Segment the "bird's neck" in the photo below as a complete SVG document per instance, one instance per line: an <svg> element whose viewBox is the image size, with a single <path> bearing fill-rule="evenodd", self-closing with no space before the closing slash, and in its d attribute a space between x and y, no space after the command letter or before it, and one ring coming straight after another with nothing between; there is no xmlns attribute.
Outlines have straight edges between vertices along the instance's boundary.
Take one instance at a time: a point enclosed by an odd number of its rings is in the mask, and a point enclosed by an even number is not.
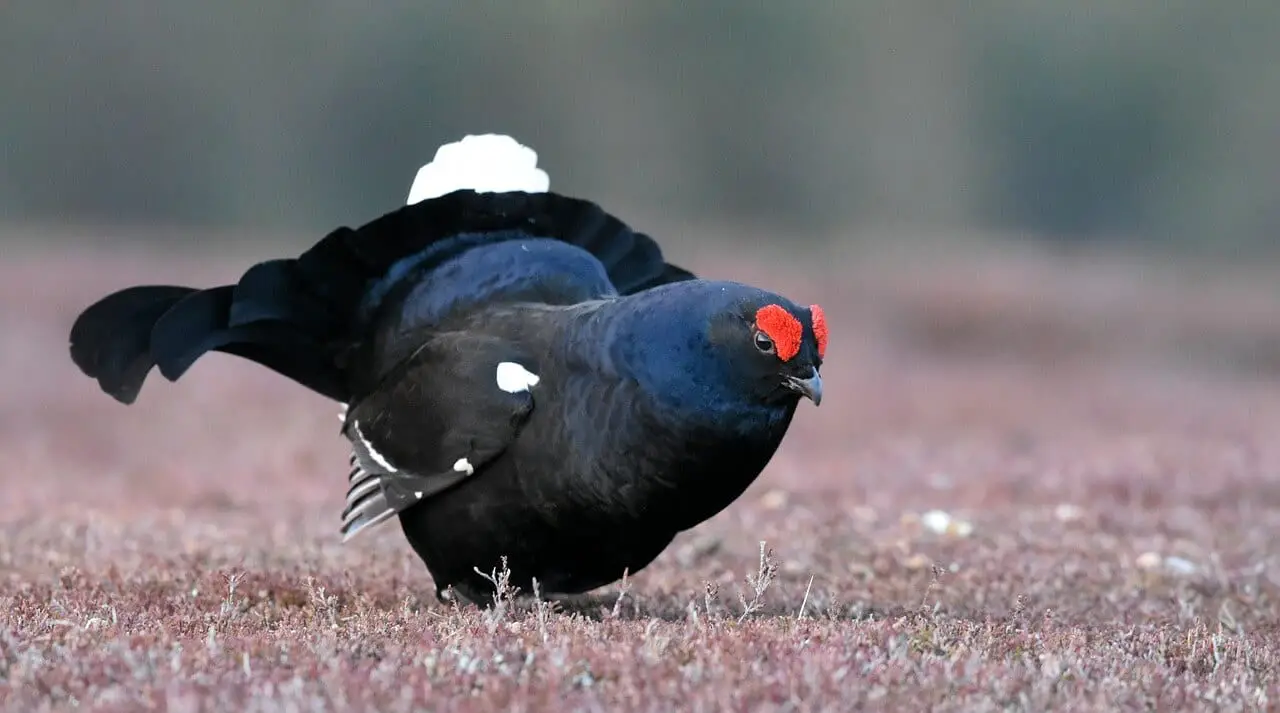
<svg viewBox="0 0 1280 713"><path fill-rule="evenodd" d="M767 408L753 406L734 413L725 408L703 409L683 403L675 404L653 391L643 391L637 395L636 417L645 426L636 432L645 434L642 440L625 449L627 469L639 475L631 485L636 502L644 502L643 512L659 516L675 531L687 529L713 516L731 504L753 483L773 458L792 420L797 402Z"/></svg>
<svg viewBox="0 0 1280 713"><path fill-rule="evenodd" d="M771 459L791 423L798 401L764 404L741 393L690 325L672 324L644 305L628 303L629 298L576 309L570 314L572 325L562 331L572 360L581 360L584 372L612 382L603 400L582 409L598 416L588 424L574 424L571 442L593 445L592 461L596 466L582 482L580 492L589 494L596 483L627 478L628 499L618 500L604 495L590 496L594 508L606 508L614 518L662 515L675 532L691 526L724 508L751 484ZM599 439L599 423L614 425L607 439Z"/></svg>
<svg viewBox="0 0 1280 713"><path fill-rule="evenodd" d="M796 407L796 402L766 403L746 390L707 340L701 314L681 303L670 304L643 294L602 304L579 334L588 334L603 354L603 369L621 380L634 383L656 417L692 430L713 430L726 435L758 436L765 432L784 431Z"/></svg>

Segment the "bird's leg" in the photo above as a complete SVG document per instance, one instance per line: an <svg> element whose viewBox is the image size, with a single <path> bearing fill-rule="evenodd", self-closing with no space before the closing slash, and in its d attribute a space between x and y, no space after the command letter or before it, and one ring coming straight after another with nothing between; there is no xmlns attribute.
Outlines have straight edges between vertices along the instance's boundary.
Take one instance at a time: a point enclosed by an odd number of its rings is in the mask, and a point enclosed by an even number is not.
<svg viewBox="0 0 1280 713"><path fill-rule="evenodd" d="M587 593L543 593L542 599L549 603L553 603L563 610L581 612L591 611L605 603L605 598Z"/></svg>
<svg viewBox="0 0 1280 713"><path fill-rule="evenodd" d="M492 599L480 596L464 585L448 585L436 588L436 597L439 602L447 604L470 604L482 610L492 605Z"/></svg>

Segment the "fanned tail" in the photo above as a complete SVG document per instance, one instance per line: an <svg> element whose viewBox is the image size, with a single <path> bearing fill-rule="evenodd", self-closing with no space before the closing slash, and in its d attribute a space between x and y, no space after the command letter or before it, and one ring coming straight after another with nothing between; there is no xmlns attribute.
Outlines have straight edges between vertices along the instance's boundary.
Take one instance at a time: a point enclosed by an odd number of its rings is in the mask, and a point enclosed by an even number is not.
<svg viewBox="0 0 1280 713"><path fill-rule="evenodd" d="M253 266L234 284L208 288L156 285L131 287L111 294L86 309L71 326L70 355L83 372L96 379L104 391L124 404L133 403L152 367L169 380L179 379L204 353L218 351L249 359L328 397L347 404L352 397L347 365L352 349L367 341L369 325L381 302L397 285L420 278L448 259L478 246L533 236L559 240L582 248L598 258L619 294L631 294L664 283L694 278L690 272L665 262L656 243L591 202L549 193L546 173L536 168L536 154L507 136L471 136L440 148L434 160L418 172L408 204L356 229L342 227L331 232L299 257L266 261Z"/></svg>

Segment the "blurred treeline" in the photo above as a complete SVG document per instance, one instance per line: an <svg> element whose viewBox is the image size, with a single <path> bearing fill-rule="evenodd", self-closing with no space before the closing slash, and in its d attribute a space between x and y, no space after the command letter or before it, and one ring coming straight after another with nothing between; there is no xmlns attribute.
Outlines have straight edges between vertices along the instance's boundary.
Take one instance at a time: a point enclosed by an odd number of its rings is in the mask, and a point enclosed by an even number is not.
<svg viewBox="0 0 1280 713"><path fill-rule="evenodd" d="M510 0L498 2L283 0L45 2L7 0L0 4L0 214L7 223L156 224L320 231L369 219L400 202L416 169L442 143L475 132L508 132L537 149L556 189L598 200L616 211L776 227L779 235L831 236L869 225L1007 231L1065 241L1129 241L1219 251L1255 251L1275 246L1280 225L1280 2L1160 0L1008 0L752 1Z"/></svg>

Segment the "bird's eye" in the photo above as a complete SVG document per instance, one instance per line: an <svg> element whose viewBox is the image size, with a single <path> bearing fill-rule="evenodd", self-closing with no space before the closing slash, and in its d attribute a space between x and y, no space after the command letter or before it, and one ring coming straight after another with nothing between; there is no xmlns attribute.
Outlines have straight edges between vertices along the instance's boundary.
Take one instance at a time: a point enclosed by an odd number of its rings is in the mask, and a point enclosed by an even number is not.
<svg viewBox="0 0 1280 713"><path fill-rule="evenodd" d="M776 352L773 340L764 333L759 331L758 330L755 334L754 340L756 348L760 351L767 354L772 354Z"/></svg>

